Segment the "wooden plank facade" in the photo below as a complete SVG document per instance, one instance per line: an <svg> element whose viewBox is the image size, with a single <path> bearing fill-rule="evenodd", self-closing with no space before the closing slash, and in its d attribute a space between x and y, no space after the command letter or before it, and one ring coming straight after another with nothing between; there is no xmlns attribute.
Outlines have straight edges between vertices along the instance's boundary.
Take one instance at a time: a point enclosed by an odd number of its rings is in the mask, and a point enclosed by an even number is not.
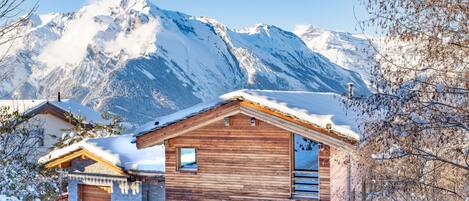
<svg viewBox="0 0 469 201"><path fill-rule="evenodd" d="M287 120L291 123L296 123L287 118L283 119L275 119L275 115L262 111L258 114L251 115L242 102L235 101L166 126L142 136L137 137L137 146L141 148L164 142L166 151L165 183L166 199L171 200L302 200L295 196L294 179L294 150L293 135L299 134L321 143L318 156L319 194L320 200L331 200L331 168L331 146L327 143L318 140L323 138L335 143L341 139L332 133L322 135L321 132L300 126L294 130L286 129L298 124L278 125L274 123ZM196 148L197 171L178 170L178 153L180 148ZM347 147L352 146L346 138L342 143ZM274 116L273 119L258 119L264 116ZM251 123L255 116L255 124ZM229 123L224 119L229 117Z"/></svg>
<svg viewBox="0 0 469 201"><path fill-rule="evenodd" d="M167 200L224 200L290 199L292 194L292 159L291 155L292 149L292 133L258 120L256 126L251 125L249 116L238 114L230 118L230 126L225 126L223 119L180 136L167 140L166 145L166 167L165 180ZM177 149L181 147L193 147L197 149L197 162L199 167L196 172L177 171ZM320 154L320 182L321 200L329 200L330 194L329 179L329 148L325 145Z"/></svg>
<svg viewBox="0 0 469 201"><path fill-rule="evenodd" d="M109 186L105 186L87 185L79 185L79 201L111 201L111 187Z"/></svg>
<svg viewBox="0 0 469 201"><path fill-rule="evenodd" d="M290 198L290 170L290 133L260 121L257 126L250 126L250 117L243 115L237 115L230 118L231 126L225 126L224 121L221 120L178 137L168 140L166 148L166 165L165 180L167 200L182 200L190 198L191 200L226 199L244 198L248 199L257 197L272 198ZM177 165L176 151L178 147L193 147L197 149L197 160L199 168L197 172L177 172Z"/></svg>
<svg viewBox="0 0 469 201"><path fill-rule="evenodd" d="M331 187L330 189L331 183L330 185L331 178L330 171L331 173L330 160L330 147L327 145L322 144L320 149L319 152L319 173L320 187L319 185L320 191L320 200L330 200L331 194Z"/></svg>

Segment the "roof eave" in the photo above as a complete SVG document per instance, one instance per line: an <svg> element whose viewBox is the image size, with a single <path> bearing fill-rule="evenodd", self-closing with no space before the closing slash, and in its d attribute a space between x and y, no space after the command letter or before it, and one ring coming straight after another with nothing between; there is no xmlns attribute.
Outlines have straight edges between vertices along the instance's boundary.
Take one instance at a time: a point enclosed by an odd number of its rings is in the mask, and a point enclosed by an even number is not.
<svg viewBox="0 0 469 201"><path fill-rule="evenodd" d="M237 106L234 110L224 111L219 111L217 115L211 117L213 118L205 118L199 125L195 124L196 126L178 126L182 128L177 128L178 124L184 124L181 122L184 122L194 118L195 116L202 115L206 112L219 108L219 106L191 116L161 127L159 127L149 132L143 136L141 135L136 137L137 148L141 149L147 147L163 144L165 140L170 139L177 136L219 120L225 117L240 113L244 113L248 115L256 115L254 111L256 110L268 114L264 115L258 116L260 120L270 119L265 115L276 116L276 121L272 120L270 123L274 125L278 124L281 122L290 122L289 124L295 124L297 128L292 128L292 126L285 126L284 129L299 132L306 133L305 136L309 133L323 134L322 135L328 136L324 138L317 138L316 140L321 139L320 142L329 143L335 146L343 147L349 150L354 149L354 145L359 141L357 139L351 138L337 132L328 130L304 121L300 121L277 111L273 111L245 100L241 101L236 101ZM313 136L307 136L309 137L316 138ZM249 108L243 110L242 108Z"/></svg>
<svg viewBox="0 0 469 201"><path fill-rule="evenodd" d="M82 147L77 148L77 149L63 155L56 157L57 158L47 160L42 163L45 167L47 169L55 168L56 167L63 168L61 164L63 164L80 157L83 159L90 159L102 164L106 166L110 169L122 175L126 176L128 175L125 170L125 169L101 157L90 151L89 151L83 147Z"/></svg>

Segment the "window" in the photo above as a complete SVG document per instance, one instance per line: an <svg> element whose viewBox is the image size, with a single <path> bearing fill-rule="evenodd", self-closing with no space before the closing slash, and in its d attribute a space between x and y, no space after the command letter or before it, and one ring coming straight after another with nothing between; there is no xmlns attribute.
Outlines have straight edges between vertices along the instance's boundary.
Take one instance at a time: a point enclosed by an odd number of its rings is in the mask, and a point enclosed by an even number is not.
<svg viewBox="0 0 469 201"><path fill-rule="evenodd" d="M295 195L302 196L302 197L306 196L309 198L315 198L319 199L319 186L320 182L319 167L319 159L320 143L314 141L297 134L295 134L293 139L294 147L294 151L293 155L294 159L294 176L293 188Z"/></svg>
<svg viewBox="0 0 469 201"><path fill-rule="evenodd" d="M43 147L45 144L45 134L44 129L40 128L36 131L39 133L38 145L39 147Z"/></svg>
<svg viewBox="0 0 469 201"><path fill-rule="evenodd" d="M295 169L302 170L314 171L318 171L319 169L319 151L320 143L314 141L297 134L295 134L294 137L294 160Z"/></svg>
<svg viewBox="0 0 469 201"><path fill-rule="evenodd" d="M197 152L196 148L179 148L178 155L178 169L181 170L193 171L197 171L198 167L197 160Z"/></svg>

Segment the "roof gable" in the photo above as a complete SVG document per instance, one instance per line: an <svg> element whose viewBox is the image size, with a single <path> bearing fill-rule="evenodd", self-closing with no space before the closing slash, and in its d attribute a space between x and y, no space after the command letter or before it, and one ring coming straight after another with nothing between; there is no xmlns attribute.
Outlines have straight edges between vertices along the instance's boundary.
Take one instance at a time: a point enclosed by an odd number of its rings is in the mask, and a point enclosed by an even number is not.
<svg viewBox="0 0 469 201"><path fill-rule="evenodd" d="M72 114L74 118L71 123L76 123L78 118L83 119L83 122L89 124L97 123L102 124L108 124L111 122L101 117L101 113L98 112L89 107L83 105L70 99L64 99L60 101L54 100L52 101L44 99L39 99L35 100L0 100L0 106L7 106L12 110L16 110L27 115L33 116L39 114L43 114L49 112L53 115L66 121L70 121L65 117L65 113L68 112Z"/></svg>
<svg viewBox="0 0 469 201"><path fill-rule="evenodd" d="M254 103L244 100L235 100L224 104L220 104L203 112L196 114L179 121L168 124L144 135L137 136L136 141L138 148L143 148L153 146L158 144L162 144L165 140L173 138L218 121L224 118L238 114L242 114L253 117L270 124L285 130L302 135L306 137L329 145L348 149L352 149L353 145L356 141L355 139L344 136L339 133L321 128L316 125L308 124L308 123L258 105Z"/></svg>
<svg viewBox="0 0 469 201"><path fill-rule="evenodd" d="M256 114L268 119L277 118L276 123L285 125L294 123L295 127L309 130L316 133L338 139L349 144L353 144L359 140L357 116L353 111L347 110L343 104L344 98L337 94L331 93L321 93L298 91L247 90L240 90L220 96L217 100L201 103L194 106L157 119L142 126L136 131L137 143L137 147L146 147L150 144L160 144L164 140L176 135L175 133L183 133L198 126L189 125L183 122L193 122L199 119L197 116L211 116L203 114L216 110L216 115L209 118L200 118L205 120L200 123L203 125L210 121L221 118L230 112L234 112L245 113L252 116ZM238 102L238 111L234 111L222 112L224 107L233 102ZM322 139L337 145L341 143L332 140ZM287 128L291 131L297 129Z"/></svg>
<svg viewBox="0 0 469 201"><path fill-rule="evenodd" d="M216 107L210 108L200 113L195 114L182 120L177 122L173 122L157 129L144 135L137 135L136 140L136 145L139 149L148 147L163 143L165 139L169 139L196 129L214 122L223 119L224 117L234 115L240 113L239 106L240 108L239 101L233 101L226 103L217 105Z"/></svg>
<svg viewBox="0 0 469 201"><path fill-rule="evenodd" d="M198 104L192 107L176 112L172 114L160 117L155 120L144 125L136 130L137 136L142 135L161 128L178 121L180 121L234 100L242 100L256 104L282 114L286 116L290 116L300 120L324 129L331 130L344 136L354 139L358 141L360 137L357 120L357 115L351 110L347 110L343 104L344 98L337 94L331 93L322 93L299 91L283 91L261 90L241 90L229 93L221 96L215 100Z"/></svg>
<svg viewBox="0 0 469 201"><path fill-rule="evenodd" d="M81 150L86 150L101 158L105 161L118 167L126 171L149 172L153 172L157 173L164 172L164 159L165 155L163 146L158 146L140 150L139 151L132 142L132 135L122 135L118 136L114 136L110 137L86 139L80 142L51 152L47 155L40 158L38 163L48 164L56 160L61 160L68 157L69 154Z"/></svg>
<svg viewBox="0 0 469 201"><path fill-rule="evenodd" d="M360 138L357 120L357 115L351 110L347 110L342 102L345 100L341 95L333 93L312 92L298 91L286 91L264 90L241 90L221 95L222 98L227 99L239 98L276 112L289 116L327 130L328 124L330 124L332 131L339 133L344 136L358 140Z"/></svg>
<svg viewBox="0 0 469 201"><path fill-rule="evenodd" d="M52 168L56 167L61 168L67 168L71 166L71 161L78 158L85 159L90 159L105 166L107 168L121 175L126 175L125 170L120 167L119 167L105 159L89 151L84 148L80 148L80 149L73 151L53 160L47 162L45 165L46 168Z"/></svg>

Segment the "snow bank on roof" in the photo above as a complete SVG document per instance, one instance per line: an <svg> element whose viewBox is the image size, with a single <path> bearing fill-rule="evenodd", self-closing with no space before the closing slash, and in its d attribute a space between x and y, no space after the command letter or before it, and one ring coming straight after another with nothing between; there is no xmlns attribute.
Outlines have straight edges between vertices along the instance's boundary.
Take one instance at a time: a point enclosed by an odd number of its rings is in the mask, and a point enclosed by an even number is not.
<svg viewBox="0 0 469 201"><path fill-rule="evenodd" d="M11 99L13 100L0 100L0 106L6 107L10 107L8 108L13 111L17 111L21 113L27 111L32 108L37 108L35 107L42 104L45 102L47 102L47 100L43 99L23 100L17 100Z"/></svg>
<svg viewBox="0 0 469 201"><path fill-rule="evenodd" d="M66 100L56 101L49 101L49 103L55 106L60 108L65 111L72 113L75 116L80 116L80 117L85 119L86 122L93 123L107 124L111 122L108 120L103 119L101 113L98 112L89 107L83 105L79 103L69 99L64 99Z"/></svg>
<svg viewBox="0 0 469 201"><path fill-rule="evenodd" d="M136 129L135 132L138 135L157 128L162 127L170 123L184 119L207 110L223 103L224 101L219 99L211 101L200 103L188 108L179 111L165 116L159 117L156 120L148 122L141 126Z"/></svg>
<svg viewBox="0 0 469 201"><path fill-rule="evenodd" d="M238 98L244 99L289 115L319 126L319 127L326 128L326 124L330 123L333 130L347 136L358 140L360 138L356 115L353 111L345 109L342 96L334 93L325 93L298 91L283 91L261 90L240 90L220 96L224 100Z"/></svg>
<svg viewBox="0 0 469 201"><path fill-rule="evenodd" d="M359 140L360 136L356 117L358 116L352 111L347 111L342 102L343 98L339 95L334 93L325 93L297 91L253 90L244 89L224 94L217 99L211 102L201 103L194 106L169 115L160 117L153 121L146 124L137 129L137 135L142 135L149 131L154 130L180 120L190 117L231 100L241 99L256 103L282 113L290 115L307 122L326 129L326 124L330 123L333 130L353 139Z"/></svg>
<svg viewBox="0 0 469 201"><path fill-rule="evenodd" d="M133 138L131 134L126 135L116 136L109 137L86 139L80 142L64 148L50 152L49 154L40 158L38 162L43 164L80 149L85 149L117 166L127 170L149 172L164 172L165 158L165 154L163 145L159 146L155 146L143 149L139 149L131 142Z"/></svg>
<svg viewBox="0 0 469 201"><path fill-rule="evenodd" d="M48 103L74 115L76 117L84 118L85 123L93 123L108 124L111 122L102 118L101 113L98 112L89 107L83 105L70 99L64 99L60 101L60 102L56 100L52 101L44 99L38 99L34 100L0 100L0 106L8 106L12 110L16 110L22 113L27 113L44 105Z"/></svg>

